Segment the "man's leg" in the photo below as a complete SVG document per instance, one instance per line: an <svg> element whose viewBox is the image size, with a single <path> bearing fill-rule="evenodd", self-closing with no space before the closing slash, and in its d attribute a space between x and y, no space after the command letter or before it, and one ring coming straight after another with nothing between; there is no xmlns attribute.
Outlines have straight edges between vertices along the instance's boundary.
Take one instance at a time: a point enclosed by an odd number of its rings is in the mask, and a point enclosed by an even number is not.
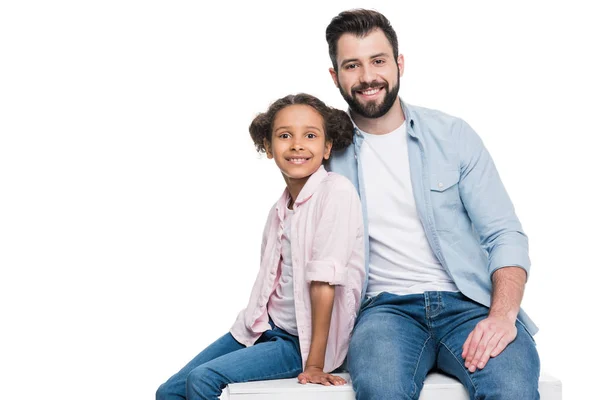
<svg viewBox="0 0 600 400"><path fill-rule="evenodd" d="M384 293L374 298L366 300L359 315L350 343L348 357L348 366L357 400L404 399L418 399L426 374L434 366L436 346L428 331L427 326L423 326L423 318L425 311L423 295L398 296Z"/></svg>
<svg viewBox="0 0 600 400"><path fill-rule="evenodd" d="M264 332L256 345L232 352L202 364L191 371L187 377L186 386L186 400L217 400L225 386L230 383L244 382L260 380L291 378L298 376L302 371L302 360L297 337L290 335L278 328Z"/></svg>
<svg viewBox="0 0 600 400"><path fill-rule="evenodd" d="M491 358L483 369L470 373L465 366L462 356L462 346L470 332L474 329L476 324L488 316L488 308L470 300L458 293L449 294L444 293L444 310L441 317L447 320L440 325L440 343L437 367L441 370L459 379L468 390L470 395L471 399L506 399L535 400L539 399L538 386L540 366L539 358L534 341L521 323L517 321L517 337L496 358Z"/></svg>

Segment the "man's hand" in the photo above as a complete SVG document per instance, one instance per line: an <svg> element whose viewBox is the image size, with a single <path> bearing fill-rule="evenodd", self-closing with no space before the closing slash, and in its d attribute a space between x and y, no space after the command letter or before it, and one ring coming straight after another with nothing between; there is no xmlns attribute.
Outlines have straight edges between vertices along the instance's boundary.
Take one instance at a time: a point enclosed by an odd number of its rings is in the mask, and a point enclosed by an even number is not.
<svg viewBox="0 0 600 400"><path fill-rule="evenodd" d="M506 347L510 343L517 337L517 328L513 319L494 316L490 315L485 319L480 321L469 335L463 345L463 349L462 356L465 360L465 367L472 373L479 369L483 369L487 363L490 357L497 357Z"/></svg>
<svg viewBox="0 0 600 400"><path fill-rule="evenodd" d="M314 367L307 367L298 377L299 383L304 384L308 383L321 384L327 386L332 385L342 385L346 383L346 382L343 378L336 376L330 374L324 373L322 368Z"/></svg>

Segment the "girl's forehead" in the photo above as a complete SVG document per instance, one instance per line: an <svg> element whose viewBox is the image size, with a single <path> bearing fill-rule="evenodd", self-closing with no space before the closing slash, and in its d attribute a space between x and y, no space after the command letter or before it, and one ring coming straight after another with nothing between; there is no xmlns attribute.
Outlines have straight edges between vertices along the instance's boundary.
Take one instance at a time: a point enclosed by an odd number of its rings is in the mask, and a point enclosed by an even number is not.
<svg viewBox="0 0 600 400"><path fill-rule="evenodd" d="M303 104L297 104L293 105L290 105L278 111L274 119L274 129L276 129L280 126L312 126L321 129L323 128L323 118L319 112L311 106Z"/></svg>

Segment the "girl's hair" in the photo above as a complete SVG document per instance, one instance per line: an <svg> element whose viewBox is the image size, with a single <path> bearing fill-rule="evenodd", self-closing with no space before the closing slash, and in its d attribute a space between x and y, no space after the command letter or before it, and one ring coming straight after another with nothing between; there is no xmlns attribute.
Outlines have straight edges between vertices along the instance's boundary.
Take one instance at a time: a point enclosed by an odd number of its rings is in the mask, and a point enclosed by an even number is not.
<svg viewBox="0 0 600 400"><path fill-rule="evenodd" d="M353 131L354 126L349 116L343 111L330 107L314 96L304 93L300 93L293 95L289 95L279 99L272 103L267 111L256 116L249 128L250 134L258 152L267 152L264 145L265 140L270 144L272 140L272 129L276 114L281 110L290 105L307 105L313 108L322 116L324 123L325 139L332 142L332 150L340 150L345 148L352 143Z"/></svg>

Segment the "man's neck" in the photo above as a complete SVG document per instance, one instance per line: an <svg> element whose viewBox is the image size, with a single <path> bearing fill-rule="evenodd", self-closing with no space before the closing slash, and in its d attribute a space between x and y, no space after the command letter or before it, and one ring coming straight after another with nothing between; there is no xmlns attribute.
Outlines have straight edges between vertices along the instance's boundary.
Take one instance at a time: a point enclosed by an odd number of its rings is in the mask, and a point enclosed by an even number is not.
<svg viewBox="0 0 600 400"><path fill-rule="evenodd" d="M396 98L396 100L388 112L384 115L378 118L366 118L351 111L351 115L353 120L359 129L370 134L380 135L389 133L399 128L405 120L404 112L401 107L399 98Z"/></svg>

